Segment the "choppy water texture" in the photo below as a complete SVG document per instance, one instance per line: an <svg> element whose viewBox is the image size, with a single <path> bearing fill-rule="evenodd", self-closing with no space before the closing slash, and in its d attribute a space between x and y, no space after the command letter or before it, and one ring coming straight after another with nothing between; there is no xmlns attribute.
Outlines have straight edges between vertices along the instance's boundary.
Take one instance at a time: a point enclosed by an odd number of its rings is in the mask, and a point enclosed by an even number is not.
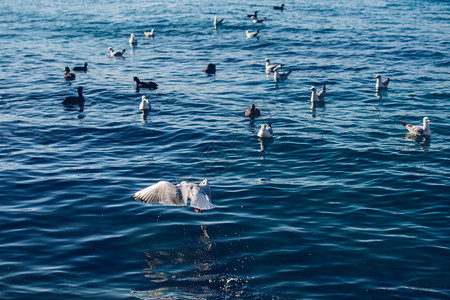
<svg viewBox="0 0 450 300"><path fill-rule="evenodd" d="M264 0L245 3L238 1L18 1L0 3L0 40L2 47L0 82L1 137L0 224L0 299L122 299L126 298L197 299L444 299L450 298L449 203L449 58L450 6L448 1L288 1L283 12L271 8L281 4ZM215 210L197 214L189 207L166 207L136 202L133 193L160 180L200 182L205 177L211 181ZM277 84L264 73L264 59L286 63L285 70L294 70L288 79ZM431 139L411 138L398 120L420 125L424 116L431 118ZM311 109L308 88L325 84L329 87L325 106ZM83 86L86 99L85 111L60 105L63 97L76 95L77 86ZM261 142L255 135L261 124L272 121L275 134L273 140ZM76 81L64 82L63 67L81 65L88 61L88 72L76 72ZM136 91L132 76L159 83L158 91ZM150 94L152 109L145 124L138 109L142 93ZM376 95L374 74L392 78L389 90ZM244 109L253 101L263 114L254 121L243 116ZM256 10L267 19L263 25L253 25L246 15ZM125 59L110 58L106 50L110 46L117 50L126 48ZM217 64L217 75L208 77L202 70L210 62ZM260 39L246 39L245 30L260 28ZM224 18L224 25L214 32L213 15ZM131 32L138 37L138 46L133 49L127 44ZM144 39L143 30L155 29L155 39Z"/></svg>

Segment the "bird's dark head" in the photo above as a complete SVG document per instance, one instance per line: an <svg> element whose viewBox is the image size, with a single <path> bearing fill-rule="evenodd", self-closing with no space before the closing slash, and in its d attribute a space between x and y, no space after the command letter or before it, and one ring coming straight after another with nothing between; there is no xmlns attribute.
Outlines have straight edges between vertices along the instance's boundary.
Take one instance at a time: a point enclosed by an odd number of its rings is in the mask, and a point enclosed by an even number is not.
<svg viewBox="0 0 450 300"><path fill-rule="evenodd" d="M65 69L64 69L66 73L69 73L70 72L70 68L69 67L65 67Z"/></svg>
<svg viewBox="0 0 450 300"><path fill-rule="evenodd" d="M78 92L82 92L83 91L83 87L81 86L79 87L78 88Z"/></svg>
<svg viewBox="0 0 450 300"><path fill-rule="evenodd" d="M139 83L140 81L138 77L134 77L133 80L134 81Z"/></svg>

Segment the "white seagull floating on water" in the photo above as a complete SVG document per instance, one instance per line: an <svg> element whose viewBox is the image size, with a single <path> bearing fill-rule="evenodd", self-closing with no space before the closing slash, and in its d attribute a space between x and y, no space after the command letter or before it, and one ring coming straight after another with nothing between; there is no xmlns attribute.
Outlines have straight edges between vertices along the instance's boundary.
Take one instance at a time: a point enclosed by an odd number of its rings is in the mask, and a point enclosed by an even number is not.
<svg viewBox="0 0 450 300"><path fill-rule="evenodd" d="M281 67L285 65L286 64L270 64L270 59L268 58L265 59L266 67L266 73L270 73L274 71L274 68L278 67L276 66L281 66Z"/></svg>
<svg viewBox="0 0 450 300"><path fill-rule="evenodd" d="M383 89L387 88L390 80L390 78L387 78L387 79L383 81L381 78L381 75L377 74L374 78L378 79L377 80L376 85L376 89Z"/></svg>
<svg viewBox="0 0 450 300"><path fill-rule="evenodd" d="M210 210L216 208L211 202L211 192L209 183L207 179L204 179L200 184L190 183L183 181L176 185L174 185L166 181L161 181L139 191L133 195L136 200L148 203L157 203L172 206L187 206L187 200L190 199L190 206L194 208L196 212L201 212L204 210Z"/></svg>
<svg viewBox="0 0 450 300"><path fill-rule="evenodd" d="M154 29L150 29L152 30L149 32L145 31L145 30L143 31L145 36L145 37L150 38L154 38Z"/></svg>
<svg viewBox="0 0 450 300"><path fill-rule="evenodd" d="M221 19L217 19L216 15L214 18L214 27L216 30L218 26L221 25L222 25L224 19L223 18Z"/></svg>
<svg viewBox="0 0 450 300"><path fill-rule="evenodd" d="M429 117L424 117L423 120L423 126L417 125L408 124L400 120L401 122L406 128L409 132L415 135L424 135L428 136L431 134L431 130L429 124L427 124L431 121L427 118Z"/></svg>
<svg viewBox="0 0 450 300"><path fill-rule="evenodd" d="M308 90L312 92L311 97L311 101L312 103L323 102L326 92L326 86L324 85L321 91L317 92L316 88L313 86Z"/></svg>
<svg viewBox="0 0 450 300"><path fill-rule="evenodd" d="M108 50L109 53L110 51L110 56L113 57L122 57L123 55L126 51L126 49L121 50L117 51L114 51L112 47L109 47Z"/></svg>
<svg viewBox="0 0 450 300"><path fill-rule="evenodd" d="M291 70L287 71L289 72L281 72L277 71L282 67L282 65L278 65L273 69L274 75L274 80L277 81L279 80L277 79L287 79L290 74L293 71Z"/></svg>
<svg viewBox="0 0 450 300"><path fill-rule="evenodd" d="M151 108L151 104L149 102L149 96L145 97L147 96L143 95L142 98L139 108L139 110L143 110L142 111L146 110L150 110Z"/></svg>
<svg viewBox="0 0 450 300"><path fill-rule="evenodd" d="M131 46L135 46L137 45L137 41L136 36L132 33L130 36L129 42Z"/></svg>
<svg viewBox="0 0 450 300"><path fill-rule="evenodd" d="M259 33L259 29L254 32L249 32L247 29L246 32L247 38L257 37L258 33Z"/></svg>
<svg viewBox="0 0 450 300"><path fill-rule="evenodd" d="M273 136L273 132L270 121L269 123L268 121L268 125L266 125L262 124L258 133L257 134L258 137L263 138L269 138Z"/></svg>

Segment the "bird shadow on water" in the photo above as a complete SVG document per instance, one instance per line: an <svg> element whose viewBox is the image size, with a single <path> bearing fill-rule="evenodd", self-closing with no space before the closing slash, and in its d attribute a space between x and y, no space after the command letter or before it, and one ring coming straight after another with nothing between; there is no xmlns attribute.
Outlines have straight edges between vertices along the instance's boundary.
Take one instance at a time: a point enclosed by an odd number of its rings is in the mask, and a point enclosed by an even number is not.
<svg viewBox="0 0 450 300"><path fill-rule="evenodd" d="M415 134L408 133L407 135L406 133L405 139L411 141L416 145L420 146L422 151L429 151L429 150L431 146L431 138L430 136L420 135L413 135Z"/></svg>

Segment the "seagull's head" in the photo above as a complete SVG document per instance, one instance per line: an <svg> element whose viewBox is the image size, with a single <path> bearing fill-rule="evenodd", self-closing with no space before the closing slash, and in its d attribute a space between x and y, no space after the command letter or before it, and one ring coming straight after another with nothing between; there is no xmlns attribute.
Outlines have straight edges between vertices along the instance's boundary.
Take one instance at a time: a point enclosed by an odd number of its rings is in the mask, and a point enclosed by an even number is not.
<svg viewBox="0 0 450 300"><path fill-rule="evenodd" d="M113 51L112 47L108 47L108 52L112 52Z"/></svg>
<svg viewBox="0 0 450 300"><path fill-rule="evenodd" d="M270 63L270 59L268 58L266 58L265 61L266 62Z"/></svg>
<svg viewBox="0 0 450 300"><path fill-rule="evenodd" d="M374 78L376 79L381 78L381 75L377 74Z"/></svg>
<svg viewBox="0 0 450 300"><path fill-rule="evenodd" d="M426 123L430 122L430 121L428 117L424 117L424 122L428 122Z"/></svg>
<svg viewBox="0 0 450 300"><path fill-rule="evenodd" d="M313 86L307 91L311 91L316 92L316 90L315 86Z"/></svg>
<svg viewBox="0 0 450 300"><path fill-rule="evenodd" d="M147 95L143 95L142 97L142 101L147 100L149 99L145 96Z"/></svg>

